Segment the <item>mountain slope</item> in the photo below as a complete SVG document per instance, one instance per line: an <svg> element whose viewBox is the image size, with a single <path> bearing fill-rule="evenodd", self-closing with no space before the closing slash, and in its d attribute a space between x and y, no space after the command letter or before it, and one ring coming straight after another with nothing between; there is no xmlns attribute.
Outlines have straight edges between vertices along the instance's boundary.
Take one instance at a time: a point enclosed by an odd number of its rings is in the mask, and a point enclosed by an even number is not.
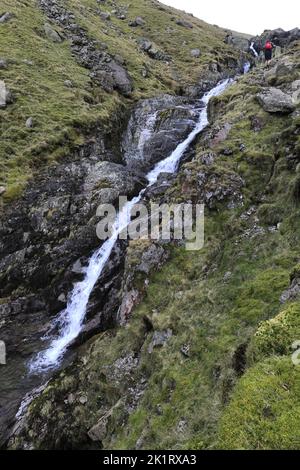
<svg viewBox="0 0 300 470"><path fill-rule="evenodd" d="M223 94L210 103L211 126L197 140L194 157L182 166L177 177L153 191L150 199L161 202L204 202L206 206L206 243L203 250L190 253L175 244L163 245L147 242L131 242L127 250L123 283L123 295L136 291L140 293L139 304L131 309L128 322L92 338L79 349L77 360L53 379L39 397L30 405L23 424L9 444L13 448L184 449L188 448L267 449L299 448L299 367L292 363L293 342L299 338L299 132L299 43L293 43L268 71L261 67L239 79ZM273 92L272 110L267 98Z"/></svg>
<svg viewBox="0 0 300 470"><path fill-rule="evenodd" d="M70 0L65 2L28 0L24 1L2 0L1 11L11 13L8 19L0 24L1 48L1 78L12 95L12 103L1 109L0 178L1 193L0 202L13 200L20 195L28 179L46 164L53 164L69 154L91 134L95 128L110 128L111 116L119 113L124 103L128 108L134 100L164 92L183 92L203 80L208 81L219 72L237 65L238 53L222 43L226 32L199 20L150 0L132 1L129 7L118 1ZM111 60L117 70L118 78L112 81L111 70L100 78L110 65ZM122 95L122 79L130 89L126 99ZM141 17L141 25L129 26L137 17ZM200 49L200 56L193 57L190 52L195 49ZM94 52L86 51L90 47Z"/></svg>

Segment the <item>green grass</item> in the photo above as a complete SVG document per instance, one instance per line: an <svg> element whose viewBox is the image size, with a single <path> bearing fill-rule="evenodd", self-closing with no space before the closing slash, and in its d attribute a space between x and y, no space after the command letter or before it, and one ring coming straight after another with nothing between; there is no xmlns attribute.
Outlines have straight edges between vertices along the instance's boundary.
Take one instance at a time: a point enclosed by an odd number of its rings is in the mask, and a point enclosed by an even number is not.
<svg viewBox="0 0 300 470"><path fill-rule="evenodd" d="M122 55L134 83L134 92L130 100L123 99L116 93L108 94L98 87L92 87L88 70L78 65L71 52L69 41L54 43L44 35L44 24L49 21L38 8L34 0L22 1L2 0L1 7L3 11L9 11L16 16L0 27L1 58L7 60L9 66L1 71L1 77L13 94L15 103L0 111L1 129L0 156L0 184L8 188L1 199L8 202L20 196L28 180L45 165L55 163L65 156L72 154L74 148L84 142L86 136L96 128L109 131L113 118L119 111L122 102L128 107L137 99L165 92L179 92L184 84L195 83L207 70L209 63L221 59L236 58L238 54L223 44L224 31L193 18L187 17L195 25L193 30L183 28L172 22L171 18L181 16L176 10L166 7L162 10L148 0L134 0L130 3L127 20L121 22L113 14L110 21L103 21L96 11L99 7L94 0L69 0L63 3L75 14L77 22L86 28L88 36L108 45L108 53ZM139 50L136 39L146 35L157 47L173 57L170 64L153 60ZM128 27L128 20L142 15L147 23L145 29ZM200 59L193 59L189 51L199 45L203 53ZM29 117L33 117L34 127L28 130L24 124ZM108 1L101 9L112 10L114 6ZM69 88L63 83L70 79L75 87ZM146 68L149 72L147 78L142 78L142 71ZM170 25L174 28L173 34L165 31Z"/></svg>
<svg viewBox="0 0 300 470"><path fill-rule="evenodd" d="M261 110L254 97L262 85L259 70L240 80L213 103L214 127L207 132L217 131L228 122L232 127L225 140L210 148L205 144L206 135L196 146L196 155L192 162L185 164L166 197L171 202L199 199L199 174L204 171L211 176L212 190L232 185L232 178L239 176L245 181L241 189L243 204L228 210L226 198L206 211L205 246L200 252L188 252L179 247L169 246L170 257L162 269L148 276L149 286L145 289L145 276L136 276L134 287L143 288L144 298L134 310L127 326L94 337L80 348L77 361L51 381L46 389L31 405L26 429L15 443L15 447L29 440L37 448L78 448L91 445L86 433L102 417L108 414L106 433L101 443L93 443L94 448L131 449L138 445L145 449L268 449L299 448L300 370L291 362L292 342L299 339L299 302L281 306L279 297L299 273L300 220L299 215L299 176L286 160L286 147L297 153L299 142L299 119L270 115ZM127 23L113 18L106 25L99 17L93 21L95 8L94 1L69 1L81 22L95 38L109 42L109 52L124 55L135 84L134 99L167 90L175 64L184 81L189 71L186 50L196 45L197 34L216 34L195 19L195 30L179 30L176 49L173 35L164 37L164 30L174 12L166 7L167 15L152 10L150 2L143 2L142 14L137 1L132 1L129 11L130 20L139 14L150 24L150 14L155 14L156 30L142 31L129 28ZM166 52L174 57L174 64L153 63L149 58L136 53L135 39L140 35L147 36ZM147 243L130 243L127 261L129 272L139 261ZM172 335L164 345L148 352L154 333L172 329ZM200 162L205 151L213 151L217 159L209 169ZM142 81L139 70L144 63L151 64L150 78ZM197 71L201 72L212 51L205 50ZM254 117L261 121L261 130L254 133L252 126ZM129 358L137 360L130 369L119 360ZM188 48L182 50L177 46L185 38ZM224 156L224 149L232 149L232 155ZM188 346L189 356L183 355L182 348ZM87 396L85 404L79 401L79 396ZM140 399L133 405L136 395Z"/></svg>
<svg viewBox="0 0 300 470"><path fill-rule="evenodd" d="M231 403L225 412L220 424L219 448L223 449L262 450L299 450L300 446L300 373L299 366L293 365L290 357L272 357L251 368L240 381L237 386Z"/></svg>
<svg viewBox="0 0 300 470"><path fill-rule="evenodd" d="M90 106L87 101L87 96L93 101L92 92L89 83L88 71L76 64L72 56L68 41L58 44L52 42L44 36L43 27L45 19L33 0L27 3L3 0L1 8L16 14L12 20L0 27L1 57L8 61L8 68L1 71L1 75L14 97L14 103L0 112L1 124L0 165L1 172L0 183L8 187L4 197L7 201L19 195L28 178L43 165L54 161L70 153L73 147L83 142L83 135L92 127L106 120L117 108L118 98L113 95L99 94L97 102ZM31 116L35 125L31 130L25 127L26 119ZM64 84L64 80L72 80L75 88L67 88Z"/></svg>

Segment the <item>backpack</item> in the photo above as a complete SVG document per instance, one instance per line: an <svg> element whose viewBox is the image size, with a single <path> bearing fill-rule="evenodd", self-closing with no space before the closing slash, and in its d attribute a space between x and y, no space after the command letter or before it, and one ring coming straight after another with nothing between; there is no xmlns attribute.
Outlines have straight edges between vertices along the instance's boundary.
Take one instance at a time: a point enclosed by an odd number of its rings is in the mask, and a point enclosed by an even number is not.
<svg viewBox="0 0 300 470"><path fill-rule="evenodd" d="M272 45L270 41L268 41L267 43L266 41L265 49L270 50L272 49Z"/></svg>

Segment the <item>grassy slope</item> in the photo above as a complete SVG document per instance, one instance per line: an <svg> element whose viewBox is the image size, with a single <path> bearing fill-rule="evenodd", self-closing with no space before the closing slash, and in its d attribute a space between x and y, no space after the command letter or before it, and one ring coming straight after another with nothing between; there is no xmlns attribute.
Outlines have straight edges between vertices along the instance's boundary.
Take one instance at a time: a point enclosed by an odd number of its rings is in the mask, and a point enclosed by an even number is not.
<svg viewBox="0 0 300 470"><path fill-rule="evenodd" d="M10 200L18 196L29 177L43 164L54 162L70 152L75 145L82 143L89 130L97 124L103 127L109 124L111 116L118 111L122 98L116 93L110 95L99 89L92 88L87 70L77 64L71 54L69 42L54 43L45 37L43 27L46 20L38 8L35 0L22 1L2 0L1 11L9 11L16 16L10 22L0 25L0 57L8 61L8 69L1 69L0 74L15 97L15 103L0 111L1 127L0 158L0 184L8 187L3 199ZM166 7L157 8L158 3L147 0L133 0L130 4L127 20L122 21L113 16L110 21L102 20L97 13L98 4L93 0L69 0L63 3L75 13L76 21L86 27L89 36L106 43L110 53L120 55L125 59L129 72L134 80L135 91L128 103L141 97L178 90L182 84L193 83L205 72L208 64L220 57L230 58L232 51L222 43L224 31L187 16L194 25L194 29L188 29L175 25L171 18L184 16L180 12ZM153 60L139 51L135 39L144 35L154 41L158 48L171 55L173 60L170 65ZM128 27L128 20L141 15L147 22L145 29ZM190 49L200 46L203 53L200 60L190 57ZM34 117L34 129L26 129L25 124L27 117ZM107 1L101 10L113 11L113 2ZM149 69L149 77L144 79L141 72L145 66ZM64 80L72 80L75 88L66 88ZM168 26L175 28L173 33L165 32Z"/></svg>
<svg viewBox="0 0 300 470"><path fill-rule="evenodd" d="M145 448L178 448L271 449L300 448L300 393L299 368L291 363L292 343L299 338L299 301L284 307L278 302L282 291L288 287L290 277L297 273L299 258L299 202L297 190L299 178L287 164L285 154L287 145L299 155L299 119L282 118L264 113L254 100L255 86L251 77L245 77L218 100L219 118L216 123L232 122L233 126L226 140L213 149L219 156L214 168L225 175L228 170L238 172L245 180L243 210L225 211L219 204L222 214L210 213L206 219L206 250L191 254L176 251L166 267L152 279L146 299L136 310L133 322L147 314L152 318L156 329L173 328L174 336L165 347L157 352L154 361L145 351L143 359L150 375L150 384L137 411L130 416L129 424L115 444L115 448L132 448L142 435ZM240 214L254 205L258 208L256 215L259 219L241 220ZM253 238L246 234L254 223L265 229L264 233ZM262 120L263 129L256 134L250 129L253 116ZM198 159L185 166L195 174L203 167ZM183 358L180 349L183 344L190 345L190 358ZM185 180L182 176L174 197L182 200L181 185ZM282 312L276 320L262 324L254 336L260 322L275 316L278 312ZM241 345L243 352L249 343L247 355L242 352L240 364L236 353ZM224 148L234 150L231 157L221 156ZM246 366L250 367L234 389L234 385ZM245 153L238 150L241 142L247 147ZM186 423L184 431L179 430L180 420ZM279 222L279 231L268 230ZM224 282L224 276L229 270L231 274ZM233 400L226 406L233 390ZM175 391L170 394L170 383Z"/></svg>
<svg viewBox="0 0 300 470"><path fill-rule="evenodd" d="M240 80L215 102L217 127L229 121L233 126L226 140L212 148L218 157L212 168L220 175L217 184L223 184L229 171L240 174L246 181L243 189L244 205L228 211L221 202L206 217L206 247L198 252L187 252L181 248L172 248L170 259L161 271L151 276L145 299L135 310L131 320L125 328L96 337L83 347L78 363L55 380L31 407L29 425L30 439L38 448L53 442L51 435L41 441L39 433L45 420L51 430L55 429L70 446L77 446L86 439L86 432L103 414L101 406L113 406L106 435L103 441L104 448L131 449L138 444L147 449L226 448L299 448L299 369L291 363L291 343L299 338L299 301L282 307L279 297L299 271L300 218L299 177L286 161L286 148L299 153L299 118L281 117L265 113L256 102L255 95L260 86L255 73ZM134 385L146 376L147 386L136 410L129 415L121 402L128 392L125 386L111 381L108 374L118 359L133 354L140 355L140 361L130 377ZM174 201L184 200L183 186L188 184L192 194L197 194L197 174L208 170L201 162L203 147L199 144L196 158L184 166L170 195ZM148 353L153 333L145 333L144 316L151 320L156 331L172 329L173 335L164 346ZM85 395L89 398L85 406L66 407L64 402L71 392ZM263 126L260 132L252 132L253 117L258 118ZM54 406L61 417L62 428L51 411ZM182 355L181 347L189 345L189 358ZM255 206L257 212L247 217L240 216ZM233 155L225 157L223 153L224 148L232 149ZM255 225L264 230L255 236L252 229ZM277 320L267 321L281 312ZM271 230L279 221L279 230ZM247 151L240 151L241 142Z"/></svg>

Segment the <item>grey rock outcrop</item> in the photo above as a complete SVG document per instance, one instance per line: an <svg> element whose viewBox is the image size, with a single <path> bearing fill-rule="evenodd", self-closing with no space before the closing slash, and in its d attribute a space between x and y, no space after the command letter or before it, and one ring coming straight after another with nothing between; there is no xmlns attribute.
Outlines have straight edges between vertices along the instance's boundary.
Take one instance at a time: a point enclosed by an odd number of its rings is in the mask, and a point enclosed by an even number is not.
<svg viewBox="0 0 300 470"><path fill-rule="evenodd" d="M49 23L45 23L44 27L44 31L47 38L54 42L60 43L63 40L59 33L54 29L53 28Z"/></svg>
<svg viewBox="0 0 300 470"><path fill-rule="evenodd" d="M287 114L292 113L295 109L295 105L292 100L291 96L283 92L277 88L269 88L257 95L258 101L266 112L272 113L276 113Z"/></svg>
<svg viewBox="0 0 300 470"><path fill-rule="evenodd" d="M166 95L160 97L142 101L135 109L130 120L124 141L124 157L127 164L131 167L138 168L143 171L149 170L155 163L171 154L176 147L191 131L194 127L198 117L198 112L188 99Z"/></svg>

